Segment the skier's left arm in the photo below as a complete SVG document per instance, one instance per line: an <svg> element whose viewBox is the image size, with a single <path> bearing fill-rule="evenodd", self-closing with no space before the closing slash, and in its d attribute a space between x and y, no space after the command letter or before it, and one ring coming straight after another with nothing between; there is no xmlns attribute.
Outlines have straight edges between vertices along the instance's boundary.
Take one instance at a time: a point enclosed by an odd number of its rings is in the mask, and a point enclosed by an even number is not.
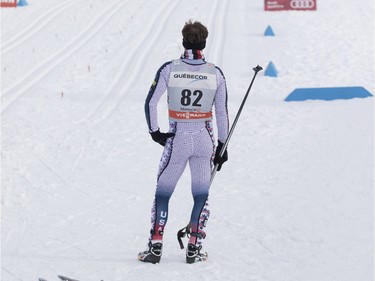
<svg viewBox="0 0 375 281"><path fill-rule="evenodd" d="M161 133L158 125L157 110L157 105L161 97L165 92L167 88L169 79L170 71L170 66L171 62L167 62L159 68L156 75L152 85L151 86L147 97L145 103L145 115L149 131L153 140L163 146L165 145L167 138L171 137L175 134L169 133Z"/></svg>

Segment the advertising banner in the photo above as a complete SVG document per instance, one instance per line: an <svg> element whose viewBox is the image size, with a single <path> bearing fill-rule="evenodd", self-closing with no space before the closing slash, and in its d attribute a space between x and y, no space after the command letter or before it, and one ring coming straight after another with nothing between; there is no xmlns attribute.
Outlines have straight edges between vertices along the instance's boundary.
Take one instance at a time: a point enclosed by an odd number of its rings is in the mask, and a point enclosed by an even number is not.
<svg viewBox="0 0 375 281"><path fill-rule="evenodd" d="M1 0L0 5L0 7L17 7L17 0Z"/></svg>
<svg viewBox="0 0 375 281"><path fill-rule="evenodd" d="M316 0L265 0L265 5L264 7L265 11L273 11L292 10L316 10Z"/></svg>

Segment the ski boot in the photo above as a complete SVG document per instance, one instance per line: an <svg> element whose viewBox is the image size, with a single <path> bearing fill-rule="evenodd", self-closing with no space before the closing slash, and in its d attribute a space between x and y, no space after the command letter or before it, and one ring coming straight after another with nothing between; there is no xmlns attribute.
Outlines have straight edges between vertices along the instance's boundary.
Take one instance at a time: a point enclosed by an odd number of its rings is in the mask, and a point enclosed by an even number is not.
<svg viewBox="0 0 375 281"><path fill-rule="evenodd" d="M189 243L187 248L186 255L186 263L190 264L198 262L204 261L208 258L208 254L205 252L201 253L202 246L201 245L199 246Z"/></svg>
<svg viewBox="0 0 375 281"><path fill-rule="evenodd" d="M188 245L186 253L186 262L189 264L204 261L208 258L208 254L206 252L202 253L200 252L202 248L202 244L198 246L193 243L189 242ZM203 231L199 233L192 232L190 225L189 223L186 227L178 231L177 236L178 241L181 249L184 249L184 244L183 244L182 240L186 235L189 239L192 236L197 238L201 238L204 239L206 235Z"/></svg>
<svg viewBox="0 0 375 281"><path fill-rule="evenodd" d="M149 249L143 252L140 252L138 255L138 260L139 260L143 262L147 262L155 264L160 262L161 257L162 253L162 242L156 242L152 243L150 240L148 244Z"/></svg>

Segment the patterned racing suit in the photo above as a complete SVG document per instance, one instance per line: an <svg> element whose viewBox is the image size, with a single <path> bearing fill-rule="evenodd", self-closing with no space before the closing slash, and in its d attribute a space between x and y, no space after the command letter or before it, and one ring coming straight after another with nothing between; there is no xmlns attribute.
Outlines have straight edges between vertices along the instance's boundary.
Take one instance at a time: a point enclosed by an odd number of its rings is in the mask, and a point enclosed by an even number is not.
<svg viewBox="0 0 375 281"><path fill-rule="evenodd" d="M215 106L215 114L218 133L218 140L224 143L227 137L229 124L227 106L227 93L225 77L220 69L214 65L206 62L202 52L198 50L186 50L180 59L168 62L161 66L149 91L145 104L145 113L149 131L153 132L158 130L157 111L157 105L161 97L167 89L168 96L169 118L169 132L174 133L174 137L169 138L165 144L159 167L155 197L151 212L151 229L150 241L161 241L168 218L168 210L169 200L187 164L189 164L191 175L191 189L194 202L189 225L192 233L199 234L190 236L189 242L200 246L205 235L204 231L209 215L208 199L211 173L213 166L213 159L215 155L215 139L213 130L212 107Z"/></svg>

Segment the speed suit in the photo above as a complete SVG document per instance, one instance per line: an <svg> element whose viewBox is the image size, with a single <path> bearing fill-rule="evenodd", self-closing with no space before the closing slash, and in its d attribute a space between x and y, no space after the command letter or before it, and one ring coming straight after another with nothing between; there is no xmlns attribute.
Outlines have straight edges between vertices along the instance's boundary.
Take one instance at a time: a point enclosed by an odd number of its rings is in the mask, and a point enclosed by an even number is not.
<svg viewBox="0 0 375 281"><path fill-rule="evenodd" d="M150 241L161 240L168 217L168 208L169 200L187 164L189 164L191 176L191 190L194 201L190 222L191 232L198 234L190 237L189 243L200 245L205 235L205 227L210 214L208 200L211 172L213 165L213 159L215 155L215 140L212 117L212 107L214 106L219 141L224 143L227 137L229 124L227 106L227 93L225 77L220 69L214 65L205 61L203 54L200 50L186 50L180 59L171 61L164 64L158 70L145 102L145 112L149 133L159 130L157 115L157 105L162 95L167 91L168 97L169 125L169 132L176 134L172 137L167 139L159 165L156 190L151 212L151 229Z"/></svg>

